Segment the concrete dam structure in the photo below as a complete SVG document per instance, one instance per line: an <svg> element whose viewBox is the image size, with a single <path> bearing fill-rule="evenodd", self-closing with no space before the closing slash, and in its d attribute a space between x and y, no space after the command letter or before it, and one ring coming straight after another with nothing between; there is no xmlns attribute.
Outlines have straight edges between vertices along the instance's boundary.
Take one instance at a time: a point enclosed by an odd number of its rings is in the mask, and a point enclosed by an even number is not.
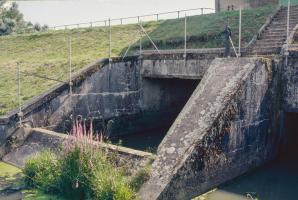
<svg viewBox="0 0 298 200"><path fill-rule="evenodd" d="M129 162L132 168L136 168L153 158L152 173L148 182L144 184L138 195L143 200L166 199L190 199L272 160L281 151L293 150L298 143L295 126L298 108L297 75L298 59L298 50L291 50L286 63L284 54L275 60L271 58L222 58L222 51L203 52L187 52L186 58L180 53L151 54L140 57L116 58L110 63L108 59L99 60L89 66L83 71L74 76L72 90L66 82L61 84L24 105L22 123L24 130L19 129L19 118L16 110L0 118L0 131L1 157L4 161L20 166L24 165L24 160L45 148L57 149L62 142L65 135L53 132L66 132L70 130L73 120L79 115L84 118L92 118L95 122L95 129L105 129L110 138L139 133L162 128L168 129L160 140L156 155L115 145L102 146L110 151L119 153L122 162Z"/></svg>

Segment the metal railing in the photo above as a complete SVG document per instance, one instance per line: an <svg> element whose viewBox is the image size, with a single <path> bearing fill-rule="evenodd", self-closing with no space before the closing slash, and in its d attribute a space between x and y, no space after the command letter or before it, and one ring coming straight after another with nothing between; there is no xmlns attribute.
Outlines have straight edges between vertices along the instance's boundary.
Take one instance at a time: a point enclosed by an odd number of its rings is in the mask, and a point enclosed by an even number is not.
<svg viewBox="0 0 298 200"><path fill-rule="evenodd" d="M194 8L192 9L186 9L174 11L165 12L149 14L135 16L125 17L115 18L111 18L103 20L85 22L68 24L61 25L48 27L49 28L45 31L50 30L58 30L67 29L84 28L88 28L105 26L109 26L109 24L115 25L132 24L149 21L154 21L154 20L158 21L162 19L176 19L185 16L182 14L187 14L188 16L201 15L206 14L215 13L215 9L211 8ZM33 27L29 29L23 29L24 33L33 32L35 32L34 31ZM166 15L170 15L170 14L174 15L171 17L161 18L161 17ZM196 11L200 11L198 13L194 13L192 14L188 12L194 12ZM148 20L145 19L148 18L152 17Z"/></svg>

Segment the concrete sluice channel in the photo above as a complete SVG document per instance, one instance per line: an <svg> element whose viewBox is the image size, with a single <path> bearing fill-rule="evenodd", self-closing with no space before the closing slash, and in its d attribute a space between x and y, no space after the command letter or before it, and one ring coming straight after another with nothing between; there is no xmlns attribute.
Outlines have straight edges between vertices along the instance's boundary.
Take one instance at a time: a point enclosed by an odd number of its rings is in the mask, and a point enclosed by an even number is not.
<svg viewBox="0 0 298 200"><path fill-rule="evenodd" d="M149 180L143 185L139 193L142 200L182 200L196 197L200 200L233 200L252 199L257 200L298 199L293 191L297 191L297 164L292 162L297 156L298 137L297 125L297 93L293 89L290 77L297 72L292 69L287 71L281 62L256 58L227 59L214 58L219 56L212 54L195 54L188 54L187 59L183 58L183 54L163 55L144 58L131 57L126 60L115 60L109 65L108 60L99 60L74 77L72 91L67 84L62 84L27 103L23 107L23 123L30 133L25 130L18 132L16 128L19 122L18 110L13 111L6 116L0 119L1 156L5 162L22 167L27 158L47 148L55 150L68 135L62 133L69 132L76 117L81 115L83 119L93 119L95 132L104 131L113 144L101 143L102 147L119 154L119 163L129 163L129 169L137 169L150 159L155 158L152 165L153 171ZM289 81L286 99L281 99L283 90L287 90L284 79ZM295 58L289 60L289 68L296 63ZM17 146L12 149L6 148L8 142ZM220 189L203 194L216 186Z"/></svg>
<svg viewBox="0 0 298 200"><path fill-rule="evenodd" d="M196 200L261 200L298 200L298 161L290 160L285 160L282 158L277 158L277 159L265 165L264 166L220 186L216 189L209 192L197 198Z"/></svg>
<svg viewBox="0 0 298 200"><path fill-rule="evenodd" d="M298 114L290 112L285 114L285 132L287 140L286 139L276 158L263 166L256 169L246 174L226 183L211 191L197 198L196 200L245 200L249 199L254 200L298 200L298 161L297 157L298 155Z"/></svg>

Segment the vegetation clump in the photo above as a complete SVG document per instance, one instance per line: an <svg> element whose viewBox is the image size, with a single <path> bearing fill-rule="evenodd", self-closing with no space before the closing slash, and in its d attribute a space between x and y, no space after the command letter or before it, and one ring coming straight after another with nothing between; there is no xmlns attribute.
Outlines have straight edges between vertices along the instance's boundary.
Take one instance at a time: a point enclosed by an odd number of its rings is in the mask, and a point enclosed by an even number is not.
<svg viewBox="0 0 298 200"><path fill-rule="evenodd" d="M53 194L59 194L67 199L76 200L131 200L135 198L135 193L142 182L144 176L148 176L145 172L141 171L134 177L129 177L124 167L118 167L114 159L109 157L109 154L94 143L92 131L86 134L85 135L82 126L77 126L77 130L75 132L64 144L62 151L58 156L54 153L48 150L27 161L24 170L26 186L37 188L46 193Z"/></svg>

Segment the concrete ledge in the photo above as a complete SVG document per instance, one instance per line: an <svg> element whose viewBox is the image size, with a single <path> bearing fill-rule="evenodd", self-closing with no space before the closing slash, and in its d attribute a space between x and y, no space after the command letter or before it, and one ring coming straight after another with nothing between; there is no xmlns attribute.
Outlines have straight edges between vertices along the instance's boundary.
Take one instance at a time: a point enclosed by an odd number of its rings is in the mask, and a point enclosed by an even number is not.
<svg viewBox="0 0 298 200"><path fill-rule="evenodd" d="M22 145L16 148L11 149L9 153L3 157L3 161L18 167L22 168L24 165L26 160L40 152L46 149L50 149L59 153L59 151L62 146L63 142L71 137L65 134L58 133L51 131L39 128L33 128L27 138ZM94 141L92 144L104 149L105 149L109 152L118 154L120 159L120 163L123 165L130 165L135 168L131 170L139 169L138 168L146 164L150 159L154 159L154 155L150 153L136 150L114 145Z"/></svg>

